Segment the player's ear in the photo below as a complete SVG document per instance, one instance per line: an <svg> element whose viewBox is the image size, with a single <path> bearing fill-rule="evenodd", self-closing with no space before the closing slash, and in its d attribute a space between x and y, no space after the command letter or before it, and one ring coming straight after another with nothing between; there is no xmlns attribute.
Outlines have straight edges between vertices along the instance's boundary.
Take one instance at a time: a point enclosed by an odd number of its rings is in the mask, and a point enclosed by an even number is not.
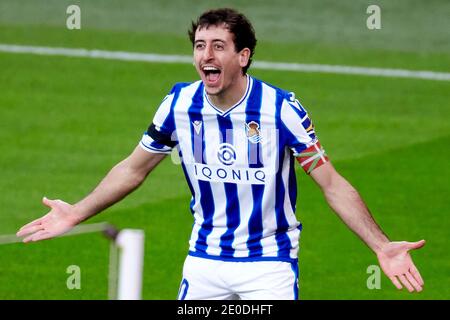
<svg viewBox="0 0 450 320"><path fill-rule="evenodd" d="M243 67L247 66L250 56L250 49L248 48L243 48L239 53L239 63L241 67Z"/></svg>

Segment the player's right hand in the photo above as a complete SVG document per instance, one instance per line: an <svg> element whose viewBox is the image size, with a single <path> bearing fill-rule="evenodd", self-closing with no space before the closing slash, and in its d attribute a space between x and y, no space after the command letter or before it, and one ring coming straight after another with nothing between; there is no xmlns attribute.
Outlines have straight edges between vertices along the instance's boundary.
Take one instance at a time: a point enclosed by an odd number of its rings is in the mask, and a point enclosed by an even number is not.
<svg viewBox="0 0 450 320"><path fill-rule="evenodd" d="M27 224L20 228L16 235L19 237L25 237L22 242L32 242L56 237L69 231L80 222L73 216L73 205L72 205L61 200L51 200L44 197L42 201L44 205L52 209L46 215Z"/></svg>

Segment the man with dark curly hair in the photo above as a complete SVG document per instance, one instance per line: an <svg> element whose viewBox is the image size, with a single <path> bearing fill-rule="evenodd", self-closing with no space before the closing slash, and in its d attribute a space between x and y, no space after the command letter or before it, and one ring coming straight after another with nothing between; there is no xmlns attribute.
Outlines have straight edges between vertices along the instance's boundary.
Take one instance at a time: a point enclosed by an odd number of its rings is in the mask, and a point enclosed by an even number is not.
<svg viewBox="0 0 450 320"><path fill-rule="evenodd" d="M299 238L302 227L295 214L297 192L294 166L296 160L321 188L328 203L348 227L358 235L375 253L382 268L398 289L404 286L410 291L421 291L424 283L408 252L423 246L425 242L391 242L376 223L357 191L334 169L320 143L308 113L292 93L270 85L247 74L256 46L255 32L250 22L243 14L231 9L218 9L205 12L192 24L189 34L193 47L194 65L201 79L193 83L177 83L162 101L148 129L131 155L114 167L92 193L74 205L58 200L43 199L44 204L52 209L49 213L21 228L17 235L26 237L25 242L47 239L65 233L81 222L119 201L138 187L152 170L175 148L182 159L181 165L192 195L190 206L194 219L188 254L177 299L298 299L298 257Z"/></svg>

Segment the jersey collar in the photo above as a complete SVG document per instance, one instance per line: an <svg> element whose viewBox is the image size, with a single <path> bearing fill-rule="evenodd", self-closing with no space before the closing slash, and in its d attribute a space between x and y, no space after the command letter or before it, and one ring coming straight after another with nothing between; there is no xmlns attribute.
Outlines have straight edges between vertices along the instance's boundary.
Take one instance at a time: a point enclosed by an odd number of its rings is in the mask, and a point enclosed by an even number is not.
<svg viewBox="0 0 450 320"><path fill-rule="evenodd" d="M228 115L231 111L240 105L245 101L248 96L250 91L251 91L253 84L253 78L251 77L247 74L247 85L246 90L244 94L240 100L226 111L223 111L218 108L210 101L206 92L205 88L203 88L203 94L209 106L211 106L219 115L224 116Z"/></svg>

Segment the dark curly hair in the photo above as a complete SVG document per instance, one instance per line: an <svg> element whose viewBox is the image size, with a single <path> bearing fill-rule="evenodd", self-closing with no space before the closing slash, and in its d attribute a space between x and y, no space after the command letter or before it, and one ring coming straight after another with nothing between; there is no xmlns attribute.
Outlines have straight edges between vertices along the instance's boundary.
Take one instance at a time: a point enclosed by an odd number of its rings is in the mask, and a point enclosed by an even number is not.
<svg viewBox="0 0 450 320"><path fill-rule="evenodd" d="M200 15L196 22L192 21L188 34L193 46L195 41L195 33L198 28L208 27L212 25L217 26L223 24L225 24L227 28L232 34L236 52L240 52L242 49L247 48L250 50L250 57L247 65L242 68L243 74L245 74L250 66L252 61L252 57L255 51L255 47L257 42L254 29L247 17L233 9L226 8L209 10Z"/></svg>

